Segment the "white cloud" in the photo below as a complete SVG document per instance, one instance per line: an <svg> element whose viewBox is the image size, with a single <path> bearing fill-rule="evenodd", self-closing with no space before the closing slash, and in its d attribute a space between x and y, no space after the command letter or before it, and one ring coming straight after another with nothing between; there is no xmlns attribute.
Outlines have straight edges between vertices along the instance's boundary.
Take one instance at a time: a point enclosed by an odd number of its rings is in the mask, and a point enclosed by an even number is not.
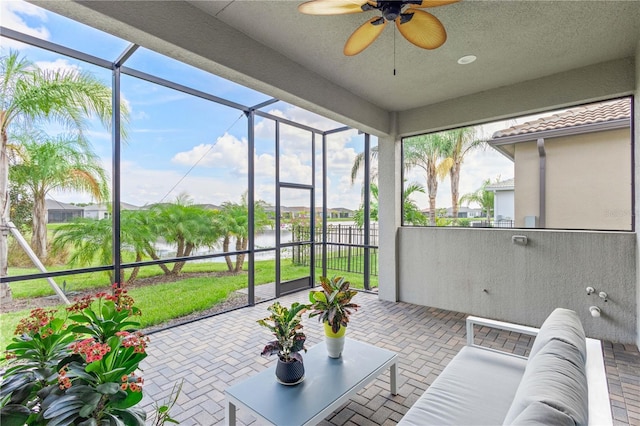
<svg viewBox="0 0 640 426"><path fill-rule="evenodd" d="M76 75L80 73L81 69L78 65L69 63L67 59L60 58L53 61L37 61L33 63L42 70L47 71L57 71L68 72Z"/></svg>
<svg viewBox="0 0 640 426"><path fill-rule="evenodd" d="M246 138L239 139L232 135L226 133L218 138L214 144L200 144L187 151L177 153L172 159L172 163L190 167L194 165L201 167L230 170L235 175L246 175L248 171L247 159L248 145ZM295 155L282 154L280 158L280 177L281 181L310 184L311 165L303 162L301 158ZM262 153L255 156L255 168L256 178L275 178L275 159L273 155L266 153Z"/></svg>
<svg viewBox="0 0 640 426"><path fill-rule="evenodd" d="M46 40L50 40L50 32L43 24L33 25L28 24L24 17L35 18L29 21L39 20L45 23L48 19L46 12L42 9L32 4L21 1L2 0L0 3L0 24L5 27L15 30L40 39ZM26 46L3 37L2 42L3 47L14 49L24 49Z"/></svg>
<svg viewBox="0 0 640 426"><path fill-rule="evenodd" d="M203 167L227 168L236 169L242 172L246 172L247 166L247 143L246 139L241 140L232 135L226 133L218 138L214 144L200 144L194 147L190 150L177 153L172 159L172 163L180 165L189 166L197 165Z"/></svg>
<svg viewBox="0 0 640 426"><path fill-rule="evenodd" d="M135 112L131 112L131 119L134 120L147 120L151 118L151 117L149 114L144 111L137 111Z"/></svg>

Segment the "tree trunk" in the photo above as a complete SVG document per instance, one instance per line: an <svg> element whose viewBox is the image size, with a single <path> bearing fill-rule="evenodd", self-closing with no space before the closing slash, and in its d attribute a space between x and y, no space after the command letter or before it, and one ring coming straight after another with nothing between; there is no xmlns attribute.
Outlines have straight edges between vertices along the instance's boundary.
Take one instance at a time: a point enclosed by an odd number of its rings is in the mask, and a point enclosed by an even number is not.
<svg viewBox="0 0 640 426"><path fill-rule="evenodd" d="M130 285L134 283L137 278L140 268L141 267L138 266L134 267L128 280L126 281L127 285ZM142 259L142 254L139 252L137 252L135 262L140 262Z"/></svg>
<svg viewBox="0 0 640 426"><path fill-rule="evenodd" d="M235 270L233 270L237 273L241 272L243 268L244 258L245 260L245 254L238 254L236 258L236 263ZM241 250L246 250L248 245L248 238L238 238L236 245L236 250L240 251Z"/></svg>
<svg viewBox="0 0 640 426"><path fill-rule="evenodd" d="M175 262L172 272L173 275L179 275L181 272L183 268L186 263L186 261ZM186 245L184 245L183 252L181 256L186 257L190 255L194 247L195 246L191 243L186 243Z"/></svg>
<svg viewBox="0 0 640 426"><path fill-rule="evenodd" d="M31 246L35 253L42 262L46 264L47 256L47 238L46 217L45 198L44 194L39 193L34 195L34 212L32 220L33 226L33 231L31 239Z"/></svg>
<svg viewBox="0 0 640 426"><path fill-rule="evenodd" d="M429 225L432 226L436 226L436 197L430 195L429 198Z"/></svg>
<svg viewBox="0 0 640 426"><path fill-rule="evenodd" d="M230 241L230 237L228 234L224 236L223 243L223 252L226 252L225 253L229 251ZM225 261L227 265L228 269L229 272L233 272L234 268L234 266L230 256L225 256Z"/></svg>
<svg viewBox="0 0 640 426"><path fill-rule="evenodd" d="M9 166L8 161L7 144L8 138L5 126L5 111L0 111L0 122L3 126L0 132L0 229L0 277L7 276L8 264L8 240L9 230L8 226L9 218L9 201L10 203L9 193L8 170ZM11 289L8 283L0 283L0 300L4 301L11 300Z"/></svg>
<svg viewBox="0 0 640 426"><path fill-rule="evenodd" d="M429 216L430 226L436 226L436 200L438 185L438 180L436 171L435 164L429 164L427 179L427 189L429 200Z"/></svg>
<svg viewBox="0 0 640 426"><path fill-rule="evenodd" d="M184 255L185 247L185 243L183 238L177 238L177 242L176 257L183 257Z"/></svg>
<svg viewBox="0 0 640 426"><path fill-rule="evenodd" d="M150 257L154 260L159 260L159 257L151 245L147 245L146 247L146 251L149 256ZM171 271L167 268L166 264L159 264L156 266L159 266L166 275L170 275Z"/></svg>
<svg viewBox="0 0 640 426"><path fill-rule="evenodd" d="M461 165L458 163L454 163L450 171L451 188L452 208L452 215L454 219L458 219L459 209L459 187L460 171Z"/></svg>

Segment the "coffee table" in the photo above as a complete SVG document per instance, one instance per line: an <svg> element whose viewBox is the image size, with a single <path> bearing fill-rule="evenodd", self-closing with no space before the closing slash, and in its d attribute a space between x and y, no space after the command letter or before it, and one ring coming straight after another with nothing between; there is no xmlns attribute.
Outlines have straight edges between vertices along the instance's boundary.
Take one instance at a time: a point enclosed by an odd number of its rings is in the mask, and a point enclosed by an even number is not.
<svg viewBox="0 0 640 426"><path fill-rule="evenodd" d="M275 375L275 365L247 379L226 389L227 406L226 411L227 424L236 425L236 407L248 409L260 418L274 425L309 425L318 423L388 368L390 369L390 393L396 395L397 353L348 338L342 355L339 359L328 358L325 342L315 345L303 354L305 369L305 380L296 386L287 386L277 383Z"/></svg>

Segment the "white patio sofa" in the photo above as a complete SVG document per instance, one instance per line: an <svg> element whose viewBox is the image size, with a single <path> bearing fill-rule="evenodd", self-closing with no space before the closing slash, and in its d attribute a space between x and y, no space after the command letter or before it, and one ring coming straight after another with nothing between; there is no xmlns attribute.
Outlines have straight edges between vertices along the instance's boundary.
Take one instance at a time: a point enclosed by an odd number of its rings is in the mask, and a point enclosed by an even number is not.
<svg viewBox="0 0 640 426"><path fill-rule="evenodd" d="M558 308L545 321L540 329L470 316L467 320L467 344L453 359L400 421L399 426L458 425L591 425L604 426L613 425L601 344L599 340L586 338L581 322L574 311ZM528 358L480 346L474 343L474 325L484 326L536 336Z"/></svg>

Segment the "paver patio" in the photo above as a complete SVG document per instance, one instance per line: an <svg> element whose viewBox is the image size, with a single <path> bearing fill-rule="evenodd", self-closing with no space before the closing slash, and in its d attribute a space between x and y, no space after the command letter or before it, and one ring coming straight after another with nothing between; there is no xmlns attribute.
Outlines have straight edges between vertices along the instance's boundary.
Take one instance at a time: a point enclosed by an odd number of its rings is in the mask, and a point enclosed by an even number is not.
<svg viewBox="0 0 640 426"><path fill-rule="evenodd" d="M208 425L223 424L225 416L225 388L260 371L276 362L275 357L266 359L258 355L270 337L267 331L256 324L256 320L266 316L268 302L236 310L152 334L148 357L143 363L145 382L145 398L143 402L148 413L152 411L153 401L162 402L167 399L174 384L184 379L182 392L172 413L184 425ZM392 396L389 391L389 372L382 375L320 424L327 425L394 425L440 373L451 359L465 344L465 314L409 304L380 301L376 294L361 293L354 300L362 307L352 318L348 331L349 337L367 342L399 353L398 380L398 395ZM616 425L640 425L640 354L635 346L603 342L605 360L614 421ZM502 347L522 354L526 353L531 342L530 337L482 329L479 334L487 344ZM320 342L323 337L321 325L314 319L304 319L308 347ZM251 414L242 409L237 412L238 424L261 424ZM282 297L280 303L307 302L307 291Z"/></svg>

